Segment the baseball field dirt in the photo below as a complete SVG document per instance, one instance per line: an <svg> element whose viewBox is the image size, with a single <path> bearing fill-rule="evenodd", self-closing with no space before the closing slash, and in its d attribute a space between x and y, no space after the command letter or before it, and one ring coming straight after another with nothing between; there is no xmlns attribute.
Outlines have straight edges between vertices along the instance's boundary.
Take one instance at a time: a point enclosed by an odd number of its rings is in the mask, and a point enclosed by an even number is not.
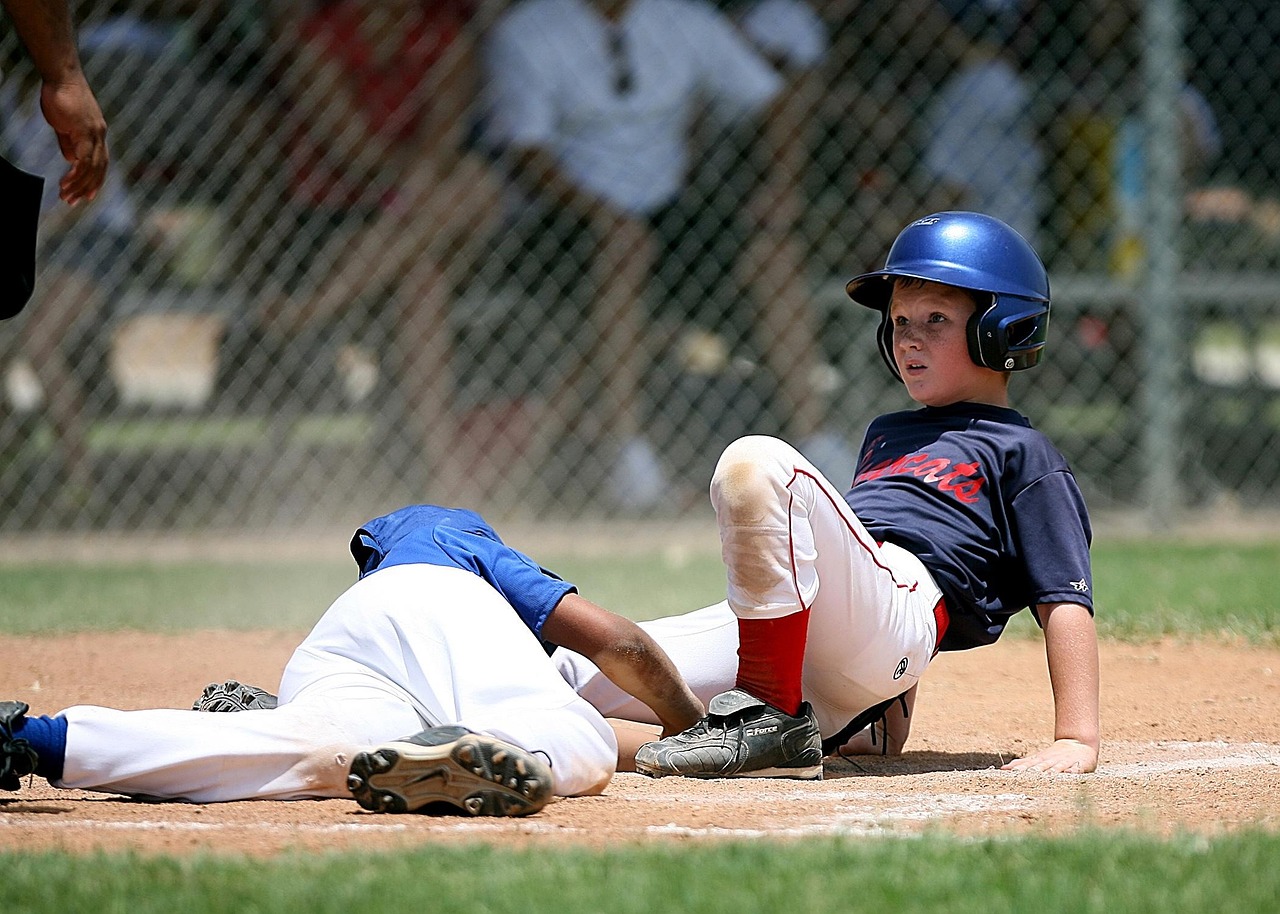
<svg viewBox="0 0 1280 914"><path fill-rule="evenodd" d="M1215 641L1105 642L1102 647L1104 744L1099 772L1086 776L1015 773L998 771L1001 761L1026 751L1052 732L1052 703L1041 642L1009 638L992 647L939 658L922 683L909 751L899 758L828 759L823 782L751 780L700 781L619 774L602 797L557 800L535 817L510 820L370 814L348 800L229 803L203 806L149 802L103 794L55 790L39 779L27 779L20 792L0 794L0 847L7 849L131 849L146 853L220 852L258 855L292 849L394 848L440 841L471 840L513 845L546 842L601 846L627 841L681 841L778 836L911 834L926 830L968 835L1057 834L1083 827L1121 827L1156 833L1219 833L1248 826L1280 830L1280 650ZM38 714L84 702L126 708L188 707L205 683L231 676L272 687L301 632L204 633L179 635L133 633L0 637L0 697L26 700Z"/></svg>

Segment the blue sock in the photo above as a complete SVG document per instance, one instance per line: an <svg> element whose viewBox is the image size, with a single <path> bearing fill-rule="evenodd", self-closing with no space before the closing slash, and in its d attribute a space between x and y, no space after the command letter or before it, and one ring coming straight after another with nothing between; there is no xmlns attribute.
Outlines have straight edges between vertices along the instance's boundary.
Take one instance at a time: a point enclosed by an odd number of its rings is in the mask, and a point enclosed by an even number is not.
<svg viewBox="0 0 1280 914"><path fill-rule="evenodd" d="M61 778L64 766L68 727L68 721L63 717L38 716L40 717L26 717L13 728L14 737L25 739L37 753L38 760L34 773L51 781Z"/></svg>

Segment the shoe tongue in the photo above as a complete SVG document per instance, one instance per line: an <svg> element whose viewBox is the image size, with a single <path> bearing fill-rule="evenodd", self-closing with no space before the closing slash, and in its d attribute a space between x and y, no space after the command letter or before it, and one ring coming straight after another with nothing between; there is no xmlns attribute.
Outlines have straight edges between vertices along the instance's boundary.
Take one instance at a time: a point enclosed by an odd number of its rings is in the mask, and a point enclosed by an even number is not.
<svg viewBox="0 0 1280 914"><path fill-rule="evenodd" d="M767 706L765 702L740 689L734 689L714 696L708 704L708 713L712 715L725 716L730 716L748 709Z"/></svg>

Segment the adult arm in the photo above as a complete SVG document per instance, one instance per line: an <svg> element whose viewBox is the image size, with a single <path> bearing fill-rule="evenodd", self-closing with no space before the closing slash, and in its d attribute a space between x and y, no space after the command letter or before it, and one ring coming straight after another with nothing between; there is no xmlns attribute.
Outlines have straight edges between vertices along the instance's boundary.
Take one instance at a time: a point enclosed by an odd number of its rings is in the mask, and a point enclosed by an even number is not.
<svg viewBox="0 0 1280 914"><path fill-rule="evenodd" d="M107 126L98 103L82 72L67 0L1 0L42 78L41 107L46 120L56 133L62 155L72 166L60 181L60 197L70 205L94 198L104 182L109 160L106 138Z"/></svg>
<svg viewBox="0 0 1280 914"><path fill-rule="evenodd" d="M702 717L706 711L663 649L634 622L604 609L575 593L568 593L561 599L542 626L542 635L545 639L581 654L595 664L611 681L649 706L662 723L664 735L682 732Z"/></svg>
<svg viewBox="0 0 1280 914"><path fill-rule="evenodd" d="M1002 767L1007 770L1028 770L1052 772L1085 773L1094 771L1097 766L1100 743L1099 705L1100 677L1096 628L1092 614L1084 605L1066 602L1038 605L1037 610L1044 632L1048 666L1055 708L1054 743L1022 758L1012 760Z"/></svg>
<svg viewBox="0 0 1280 914"><path fill-rule="evenodd" d="M779 231L791 231L800 213L800 189L813 138L813 112L819 104L830 80L825 61L828 49L827 26L809 5L789 0L763 0L752 7L740 23L741 30L752 46L765 58L784 81L784 86L768 107L761 134L762 150L767 171L764 184L753 205L752 215L763 228Z"/></svg>

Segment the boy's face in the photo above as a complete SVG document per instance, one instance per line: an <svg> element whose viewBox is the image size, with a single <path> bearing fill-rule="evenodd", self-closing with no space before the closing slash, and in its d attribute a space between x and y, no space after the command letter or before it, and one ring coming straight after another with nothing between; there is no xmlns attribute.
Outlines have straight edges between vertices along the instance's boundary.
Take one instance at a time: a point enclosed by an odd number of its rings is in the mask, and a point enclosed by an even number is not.
<svg viewBox="0 0 1280 914"><path fill-rule="evenodd" d="M893 354L898 369L911 398L925 406L943 406L964 401L1007 406L1007 377L1002 373L979 366L970 359L966 335L967 324L976 307L970 292L955 287L932 282L895 283L888 314L893 328Z"/></svg>

